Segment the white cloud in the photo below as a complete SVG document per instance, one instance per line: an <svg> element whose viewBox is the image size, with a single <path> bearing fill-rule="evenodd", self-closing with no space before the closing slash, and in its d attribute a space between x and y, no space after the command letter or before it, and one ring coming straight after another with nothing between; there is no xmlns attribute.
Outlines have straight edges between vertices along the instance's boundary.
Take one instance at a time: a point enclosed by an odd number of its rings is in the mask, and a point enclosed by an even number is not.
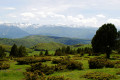
<svg viewBox="0 0 120 80"><path fill-rule="evenodd" d="M7 7L3 9L7 10L15 10L17 8L11 7Z"/></svg>
<svg viewBox="0 0 120 80"><path fill-rule="evenodd" d="M120 27L120 19L111 19L113 18L109 19L108 18L107 23L110 23L115 24L115 25Z"/></svg>
<svg viewBox="0 0 120 80"><path fill-rule="evenodd" d="M34 18L35 16L36 15L30 12L24 12L26 13L21 13L21 15L25 17Z"/></svg>
<svg viewBox="0 0 120 80"><path fill-rule="evenodd" d="M86 19L83 15L79 15L75 17L73 16L67 16L67 19L69 23L70 24L82 26L88 26L97 27L97 23L98 21L95 17L87 18ZM78 16L79 16L79 17L78 18Z"/></svg>
<svg viewBox="0 0 120 80"><path fill-rule="evenodd" d="M5 22L0 21L0 24L3 24Z"/></svg>
<svg viewBox="0 0 120 80"><path fill-rule="evenodd" d="M31 10L35 11L39 10L37 8L32 8Z"/></svg>
<svg viewBox="0 0 120 80"><path fill-rule="evenodd" d="M99 15L95 15L100 18L104 18L107 17L102 14L97 14Z"/></svg>
<svg viewBox="0 0 120 80"><path fill-rule="evenodd" d="M15 18L18 17L14 14L8 14L9 17Z"/></svg>

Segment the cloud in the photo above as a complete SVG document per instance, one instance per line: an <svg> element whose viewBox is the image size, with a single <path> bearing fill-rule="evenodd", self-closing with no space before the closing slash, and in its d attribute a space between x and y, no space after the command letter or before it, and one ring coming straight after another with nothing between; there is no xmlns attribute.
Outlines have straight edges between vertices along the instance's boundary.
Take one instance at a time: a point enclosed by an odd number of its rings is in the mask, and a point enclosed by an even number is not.
<svg viewBox="0 0 120 80"><path fill-rule="evenodd" d="M18 17L14 14L8 14L9 17L15 18Z"/></svg>
<svg viewBox="0 0 120 80"><path fill-rule="evenodd" d="M120 27L120 19L114 19L116 18L113 19L111 18L107 20L107 23L110 23L115 24L115 25Z"/></svg>
<svg viewBox="0 0 120 80"><path fill-rule="evenodd" d="M82 15L79 15L75 16L67 16L67 21L65 21L69 23L66 25L75 25L79 27L82 26L86 26L97 27L98 25L97 24L98 20L94 17L89 17L87 18ZM79 16L79 17L78 18L78 16Z"/></svg>
<svg viewBox="0 0 120 80"><path fill-rule="evenodd" d="M39 9L35 8L30 9L33 11L37 11Z"/></svg>
<svg viewBox="0 0 120 80"><path fill-rule="evenodd" d="M0 21L0 24L3 24L5 22Z"/></svg>
<svg viewBox="0 0 120 80"><path fill-rule="evenodd" d="M3 9L7 10L15 10L17 8L11 7L7 7Z"/></svg>
<svg viewBox="0 0 120 80"><path fill-rule="evenodd" d="M100 18L104 18L107 17L102 14L97 14L99 15L95 15Z"/></svg>
<svg viewBox="0 0 120 80"><path fill-rule="evenodd" d="M34 18L35 16L36 15L30 12L24 12L26 13L21 13L21 15L25 17Z"/></svg>

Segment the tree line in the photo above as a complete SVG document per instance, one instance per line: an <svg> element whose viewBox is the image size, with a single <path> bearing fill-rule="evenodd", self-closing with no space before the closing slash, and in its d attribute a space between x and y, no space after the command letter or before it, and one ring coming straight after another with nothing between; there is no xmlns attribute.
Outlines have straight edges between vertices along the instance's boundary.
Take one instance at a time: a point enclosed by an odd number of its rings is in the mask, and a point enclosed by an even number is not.
<svg viewBox="0 0 120 80"><path fill-rule="evenodd" d="M26 48L25 47L21 45L22 46L18 47L16 46L18 45L14 44L11 49L9 56L12 57L23 57L28 55L26 51ZM1 46L0 47L0 58L2 58L6 57L5 49Z"/></svg>

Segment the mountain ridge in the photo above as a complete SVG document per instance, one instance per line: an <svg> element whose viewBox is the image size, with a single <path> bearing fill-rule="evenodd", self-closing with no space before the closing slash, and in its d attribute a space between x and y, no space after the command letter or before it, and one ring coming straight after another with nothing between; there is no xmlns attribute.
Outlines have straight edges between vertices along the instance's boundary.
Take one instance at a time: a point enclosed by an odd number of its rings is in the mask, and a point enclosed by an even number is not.
<svg viewBox="0 0 120 80"><path fill-rule="evenodd" d="M9 24L5 23L7 24L2 24L2 26L0 26L1 27L7 26L6 27L8 28L4 29L2 31L4 30L4 32L6 31L7 33L7 29L11 28L13 29L8 31L12 31L9 33L16 33L17 35L12 36L13 34L9 34L5 36L1 35L0 36L0 37L5 38L19 38L31 35L44 35L51 36L66 37L74 38L85 39L92 39L92 38L94 35L97 29L98 28L88 27L82 27L76 26L76 27L72 25L69 26L65 25L47 25L31 24L16 24L18 23L13 24L11 23ZM17 28L17 30L16 30L12 28ZM20 31L21 33L21 34L19 33Z"/></svg>
<svg viewBox="0 0 120 80"><path fill-rule="evenodd" d="M86 44L90 43L91 40L86 40L88 39L84 40L86 39L81 39L71 38L61 37L49 36L45 36L41 35L43 36L39 35L31 35L33 36L29 36L22 38L14 39L0 38L0 44L5 44L10 45L17 44L18 46L22 45L28 47L30 47L39 43L46 43L53 42L60 43L68 45L79 44Z"/></svg>

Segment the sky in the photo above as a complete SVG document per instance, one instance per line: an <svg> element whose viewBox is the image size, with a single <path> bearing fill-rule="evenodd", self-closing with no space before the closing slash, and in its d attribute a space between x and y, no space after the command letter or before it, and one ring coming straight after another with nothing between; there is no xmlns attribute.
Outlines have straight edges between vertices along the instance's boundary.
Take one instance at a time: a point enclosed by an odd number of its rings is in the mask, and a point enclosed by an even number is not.
<svg viewBox="0 0 120 80"><path fill-rule="evenodd" d="M45 25L69 25L82 26L99 27L104 24L107 23L112 23L116 25L114 26L120 27L120 0L0 0L0 23L27 23Z"/></svg>

